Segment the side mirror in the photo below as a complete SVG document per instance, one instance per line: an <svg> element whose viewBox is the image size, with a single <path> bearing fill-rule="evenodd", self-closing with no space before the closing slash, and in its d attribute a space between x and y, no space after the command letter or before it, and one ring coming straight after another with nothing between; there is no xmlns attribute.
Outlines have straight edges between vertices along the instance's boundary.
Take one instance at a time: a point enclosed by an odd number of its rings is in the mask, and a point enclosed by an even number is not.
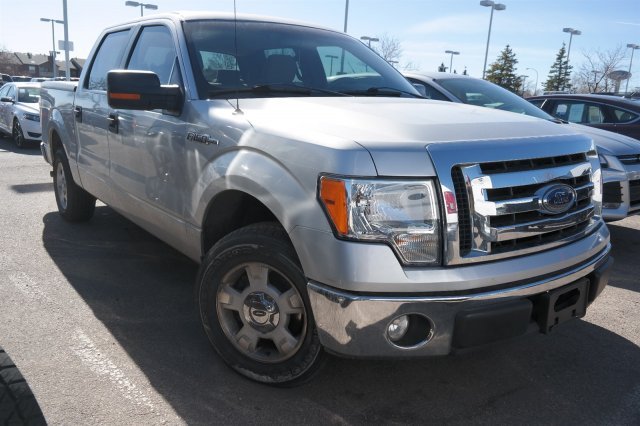
<svg viewBox="0 0 640 426"><path fill-rule="evenodd" d="M424 97L427 97L427 94L425 86L422 84L416 83L412 83L413 87Z"/></svg>
<svg viewBox="0 0 640 426"><path fill-rule="evenodd" d="M109 106L116 109L147 110L161 109L176 112L181 112L183 101L183 95L180 86L176 85L161 85L157 74L150 71L124 70L108 71L107 78L107 94Z"/></svg>
<svg viewBox="0 0 640 426"><path fill-rule="evenodd" d="M9 102L13 103L14 102L12 98L8 97L2 97L1 99L0 97L0 102Z"/></svg>

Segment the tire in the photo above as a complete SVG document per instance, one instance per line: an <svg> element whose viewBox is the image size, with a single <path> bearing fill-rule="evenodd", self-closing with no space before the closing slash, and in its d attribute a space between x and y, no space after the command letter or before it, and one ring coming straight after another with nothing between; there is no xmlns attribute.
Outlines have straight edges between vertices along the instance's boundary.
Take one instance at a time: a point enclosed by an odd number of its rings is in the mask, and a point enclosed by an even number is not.
<svg viewBox="0 0 640 426"><path fill-rule="evenodd" d="M24 134L18 119L14 117L12 132L12 136L15 144L18 148L23 149L26 147L26 141L24 137Z"/></svg>
<svg viewBox="0 0 640 426"><path fill-rule="evenodd" d="M311 310L306 287L306 279L285 231L276 223L259 223L239 229L222 238L207 254L201 265L196 284L197 302L204 329L211 343L224 362L241 375L258 382L278 386L294 386L308 381L321 367L326 357L321 345Z"/></svg>
<svg viewBox="0 0 640 426"><path fill-rule="evenodd" d="M66 220L70 222L79 222L88 221L93 215L95 208L96 198L85 191L74 182L66 155L63 149L58 149L55 153L53 166L54 170L53 176L54 190L57 204L60 215Z"/></svg>
<svg viewBox="0 0 640 426"><path fill-rule="evenodd" d="M26 381L4 350L0 347L0 424L5 425L47 425L42 412L33 394Z"/></svg>

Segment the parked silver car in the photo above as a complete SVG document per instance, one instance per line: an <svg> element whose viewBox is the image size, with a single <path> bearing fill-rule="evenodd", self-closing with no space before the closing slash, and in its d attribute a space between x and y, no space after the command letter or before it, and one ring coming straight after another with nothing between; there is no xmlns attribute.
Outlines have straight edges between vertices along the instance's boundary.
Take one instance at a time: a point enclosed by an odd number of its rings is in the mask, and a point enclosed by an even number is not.
<svg viewBox="0 0 640 426"><path fill-rule="evenodd" d="M623 135L600 129L566 122L553 117L529 102L513 93L499 86L484 80L462 75L437 72L428 72L412 73L408 72L403 75L430 99L463 103L518 113L553 121L572 128L591 137L597 145L603 176L603 217L609 221L623 219L629 214L640 212L640 141Z"/></svg>
<svg viewBox="0 0 640 426"><path fill-rule="evenodd" d="M17 147L22 148L26 146L29 142L39 142L41 139L41 130L39 106L40 96L40 83L17 83L14 82L3 85L0 89L0 133L11 134Z"/></svg>

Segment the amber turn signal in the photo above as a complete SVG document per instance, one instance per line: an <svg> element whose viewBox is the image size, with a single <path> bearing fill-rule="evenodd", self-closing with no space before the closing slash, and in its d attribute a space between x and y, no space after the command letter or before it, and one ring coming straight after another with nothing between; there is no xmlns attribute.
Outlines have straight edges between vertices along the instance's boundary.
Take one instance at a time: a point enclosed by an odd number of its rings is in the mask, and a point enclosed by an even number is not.
<svg viewBox="0 0 640 426"><path fill-rule="evenodd" d="M320 178L320 197L335 227L340 234L346 235L348 231L347 202L347 195L344 181L325 177Z"/></svg>

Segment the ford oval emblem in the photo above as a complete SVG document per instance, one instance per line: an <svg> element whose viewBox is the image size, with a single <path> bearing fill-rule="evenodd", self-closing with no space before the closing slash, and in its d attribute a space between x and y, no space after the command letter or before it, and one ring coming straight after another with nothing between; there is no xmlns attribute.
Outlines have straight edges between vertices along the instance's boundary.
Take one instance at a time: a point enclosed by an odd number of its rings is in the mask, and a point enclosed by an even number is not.
<svg viewBox="0 0 640 426"><path fill-rule="evenodd" d="M575 191L571 186L564 184L556 184L542 187L538 192L540 195L540 212L550 214L558 214L566 212L575 204L577 196Z"/></svg>
<svg viewBox="0 0 640 426"><path fill-rule="evenodd" d="M540 189L537 193L542 194L540 198L540 212L543 213L558 214L563 213L570 209L576 202L576 191L570 186L563 183L558 183L558 184L546 186Z"/></svg>

